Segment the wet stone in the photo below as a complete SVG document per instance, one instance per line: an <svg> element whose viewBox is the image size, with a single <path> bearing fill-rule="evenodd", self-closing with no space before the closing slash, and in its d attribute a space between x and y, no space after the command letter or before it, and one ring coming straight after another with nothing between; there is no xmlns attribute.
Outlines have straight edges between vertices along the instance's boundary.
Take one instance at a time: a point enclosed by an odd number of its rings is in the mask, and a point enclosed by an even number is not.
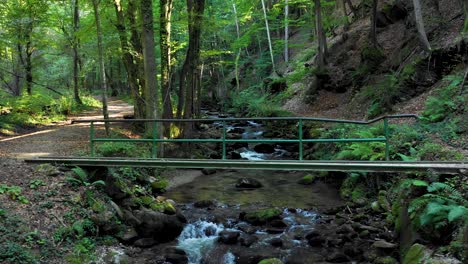
<svg viewBox="0 0 468 264"><path fill-rule="evenodd" d="M274 238L270 240L270 244L274 247L282 247L283 245L283 241L279 238Z"/></svg>
<svg viewBox="0 0 468 264"><path fill-rule="evenodd" d="M157 243L153 238L142 238L135 241L134 244L136 247L147 248L151 247Z"/></svg>
<svg viewBox="0 0 468 264"><path fill-rule="evenodd" d="M238 180L236 184L236 188L258 188L262 187L262 184L257 180L249 178L242 178Z"/></svg>
<svg viewBox="0 0 468 264"><path fill-rule="evenodd" d="M219 234L219 236L218 241L225 244L236 244L238 239L240 235L240 233L236 231L221 231Z"/></svg>
<svg viewBox="0 0 468 264"><path fill-rule="evenodd" d="M239 241L241 245L245 247L249 247L253 244L258 241L258 237L253 235L244 234L240 236Z"/></svg>

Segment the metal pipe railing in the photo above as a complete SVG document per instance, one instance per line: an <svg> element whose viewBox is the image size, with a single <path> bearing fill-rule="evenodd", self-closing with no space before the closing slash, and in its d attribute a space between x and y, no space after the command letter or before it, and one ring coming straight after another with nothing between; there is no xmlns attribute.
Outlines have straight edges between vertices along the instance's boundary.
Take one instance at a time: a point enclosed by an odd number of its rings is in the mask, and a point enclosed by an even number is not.
<svg viewBox="0 0 468 264"><path fill-rule="evenodd" d="M239 142L246 143L299 143L299 160L303 160L303 147L304 143L327 143L360 142L385 142L385 157L387 161L390 160L390 145L389 141L390 135L388 123L388 119L407 118L418 118L418 116L413 114L402 114L400 115L388 115L366 121L347 120L323 118L297 117L274 117L264 118L260 117L254 118L221 118L199 119L111 119L73 120L71 124L78 123L90 123L90 141L91 157L95 157L95 142L150 142L152 146L151 156L153 159L157 158L158 143L171 142L211 143L222 143L222 160L226 160L227 143L235 143ZM298 121L298 139L227 139L227 121ZM376 138L367 138L327 139L303 139L303 127L305 121L348 124L367 125L375 123L382 120L384 124L384 136ZM157 131L157 123L166 123L168 122L204 122L221 122L222 126L222 137L219 139L159 139ZM120 123L139 122L152 123L152 139L125 139L95 138L95 123Z"/></svg>

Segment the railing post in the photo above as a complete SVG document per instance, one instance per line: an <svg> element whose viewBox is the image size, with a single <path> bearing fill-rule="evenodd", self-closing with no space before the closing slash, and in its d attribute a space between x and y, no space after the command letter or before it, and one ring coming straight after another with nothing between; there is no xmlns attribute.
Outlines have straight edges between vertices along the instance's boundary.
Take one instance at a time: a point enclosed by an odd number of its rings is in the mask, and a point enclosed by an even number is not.
<svg viewBox="0 0 468 264"><path fill-rule="evenodd" d="M299 160L302 161L303 159L303 128L303 121L301 118L299 121Z"/></svg>
<svg viewBox="0 0 468 264"><path fill-rule="evenodd" d="M90 123L90 147L91 157L94 157L95 155L95 145L94 140L95 134L94 123L92 120Z"/></svg>
<svg viewBox="0 0 468 264"><path fill-rule="evenodd" d="M385 157L388 162L390 160L390 156L389 151L390 153L389 146L389 135L388 120L386 117L384 120L384 124L385 142Z"/></svg>
<svg viewBox="0 0 468 264"><path fill-rule="evenodd" d="M157 158L157 141L156 141L158 137L157 130L157 121L155 121L153 122L152 135L152 140L153 138L152 145L152 158Z"/></svg>
<svg viewBox="0 0 468 264"><path fill-rule="evenodd" d="M226 128L226 124L223 120L222 126L223 124L223 129L222 146L222 160L226 160L226 133L227 135Z"/></svg>

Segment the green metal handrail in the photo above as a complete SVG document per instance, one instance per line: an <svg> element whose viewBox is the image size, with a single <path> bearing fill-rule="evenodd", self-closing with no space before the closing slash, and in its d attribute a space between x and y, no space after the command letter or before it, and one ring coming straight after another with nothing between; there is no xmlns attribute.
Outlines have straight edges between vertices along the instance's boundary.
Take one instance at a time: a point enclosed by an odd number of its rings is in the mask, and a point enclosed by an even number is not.
<svg viewBox="0 0 468 264"><path fill-rule="evenodd" d="M303 143L327 143L350 142L385 142L385 154L386 160L390 160L389 153L389 136L388 119L407 118L418 118L418 116L413 114L402 114L400 115L388 115L366 121L347 120L323 118L295 117L274 117L266 118L262 117L252 118L220 118L198 119L111 119L73 120L71 124L78 123L90 123L90 141L91 157L95 157L95 142L148 142L152 143L152 158L157 158L157 147L158 143L171 142L212 143L222 143L222 160L226 160L226 144L239 142L246 143L299 143L299 160L303 161ZM298 121L298 139L227 139L227 128L226 123L232 121ZM322 139L303 139L303 127L304 121L315 121L320 122L365 125L372 124L383 120L384 126L384 136L376 138ZM223 129L222 138L218 139L159 139L157 132L157 123L166 123L169 122L221 122ZM152 134L152 139L123 139L101 138L95 138L95 123L115 123L117 122L138 122L153 123Z"/></svg>

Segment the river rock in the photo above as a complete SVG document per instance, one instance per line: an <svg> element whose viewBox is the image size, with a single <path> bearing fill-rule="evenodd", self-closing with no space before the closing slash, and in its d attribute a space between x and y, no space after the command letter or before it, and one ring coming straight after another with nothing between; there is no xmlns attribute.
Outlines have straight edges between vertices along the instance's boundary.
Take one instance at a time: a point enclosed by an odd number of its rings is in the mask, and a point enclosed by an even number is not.
<svg viewBox="0 0 468 264"><path fill-rule="evenodd" d="M141 224L141 221L135 217L131 211L127 210L123 210L123 218L122 218L125 223L131 226L137 226Z"/></svg>
<svg viewBox="0 0 468 264"><path fill-rule="evenodd" d="M321 263L325 260L323 256L314 251L309 248L292 248L291 252L287 258L286 257L285 263L290 264L310 264Z"/></svg>
<svg viewBox="0 0 468 264"><path fill-rule="evenodd" d="M232 151L228 153L228 155L230 158L231 159L242 159L242 158L241 154L237 151Z"/></svg>
<svg viewBox="0 0 468 264"><path fill-rule="evenodd" d="M245 247L249 247L253 244L258 241L258 237L254 235L244 234L242 234L239 239L238 239L241 245Z"/></svg>
<svg viewBox="0 0 468 264"><path fill-rule="evenodd" d="M118 201L128 197L127 193L123 191L125 182L124 184L122 181L118 181L113 175L109 174L107 174L105 182L105 191L113 200Z"/></svg>
<svg viewBox="0 0 468 264"><path fill-rule="evenodd" d="M398 245L393 243L388 242L384 240L377 240L379 241L375 241L372 245L372 247L382 249L393 249L397 248Z"/></svg>
<svg viewBox="0 0 468 264"><path fill-rule="evenodd" d="M135 217L140 220L141 224L137 228L138 233L141 237L150 238L154 238L158 240L158 242L167 242L173 240L179 236L183 229L184 225L186 221L184 217L180 214L174 215L169 215L155 211L145 209L134 212Z"/></svg>
<svg viewBox="0 0 468 264"><path fill-rule="evenodd" d="M205 175L211 175L216 173L216 170L214 169L202 169L202 173Z"/></svg>
<svg viewBox="0 0 468 264"><path fill-rule="evenodd" d="M236 244L240 234L238 231L228 231L224 230L219 233L219 236L218 241L225 244Z"/></svg>
<svg viewBox="0 0 468 264"><path fill-rule="evenodd" d="M284 231L285 230L281 228L277 228L269 227L268 229L267 227L265 231L269 234L282 234Z"/></svg>
<svg viewBox="0 0 468 264"><path fill-rule="evenodd" d="M248 188L252 189L259 188L263 186L259 181L251 178L242 178L238 180L236 184L236 188Z"/></svg>
<svg viewBox="0 0 468 264"><path fill-rule="evenodd" d="M305 185L312 185L317 179L317 177L315 175L309 174L307 175L306 175L298 181L298 184Z"/></svg>
<svg viewBox="0 0 468 264"><path fill-rule="evenodd" d="M138 237L138 233L136 231L133 227L129 227L123 232L120 238L124 243L131 243L135 241Z"/></svg>
<svg viewBox="0 0 468 264"><path fill-rule="evenodd" d="M257 230L257 228L245 223L240 223L242 224L237 225L237 229L238 229L247 234L254 234Z"/></svg>
<svg viewBox="0 0 468 264"><path fill-rule="evenodd" d="M282 213L282 211L276 208L269 208L265 209L261 209L251 212L245 213L241 213L240 215L240 219L254 225L262 225L275 219L279 219Z"/></svg>
<svg viewBox="0 0 468 264"><path fill-rule="evenodd" d="M283 220L279 219L275 219L270 222L270 224L271 226L277 228L286 228L287 226L287 225Z"/></svg>
<svg viewBox="0 0 468 264"><path fill-rule="evenodd" d="M326 260L330 262L335 263L348 262L349 260L347 256L342 252L338 250L334 250L327 256Z"/></svg>
<svg viewBox="0 0 468 264"><path fill-rule="evenodd" d="M165 256L165 261L170 263L173 264L187 264L188 262L188 258L185 252L185 251L182 250L174 247L170 247L166 249L164 254Z"/></svg>
<svg viewBox="0 0 468 264"><path fill-rule="evenodd" d="M270 259L265 259L260 261L260 262L257 263L259 264L282 264L284 263L280 260L276 258L268 258Z"/></svg>
<svg viewBox="0 0 468 264"><path fill-rule="evenodd" d="M197 201L194 203L194 207L199 208L208 208L213 207L215 206L215 202L212 200L199 200L201 201Z"/></svg>
<svg viewBox="0 0 468 264"><path fill-rule="evenodd" d="M273 145L264 143L263 143L256 145L254 148L255 151L259 153L270 154L275 152L275 149Z"/></svg>
<svg viewBox="0 0 468 264"><path fill-rule="evenodd" d="M274 247L282 247L283 245L283 240L282 242L281 238L276 238L278 237L274 238L270 240L270 244Z"/></svg>
<svg viewBox="0 0 468 264"><path fill-rule="evenodd" d="M136 247L147 248L151 247L156 244L157 244L157 241L155 239L151 238L141 238L134 242L134 244Z"/></svg>

